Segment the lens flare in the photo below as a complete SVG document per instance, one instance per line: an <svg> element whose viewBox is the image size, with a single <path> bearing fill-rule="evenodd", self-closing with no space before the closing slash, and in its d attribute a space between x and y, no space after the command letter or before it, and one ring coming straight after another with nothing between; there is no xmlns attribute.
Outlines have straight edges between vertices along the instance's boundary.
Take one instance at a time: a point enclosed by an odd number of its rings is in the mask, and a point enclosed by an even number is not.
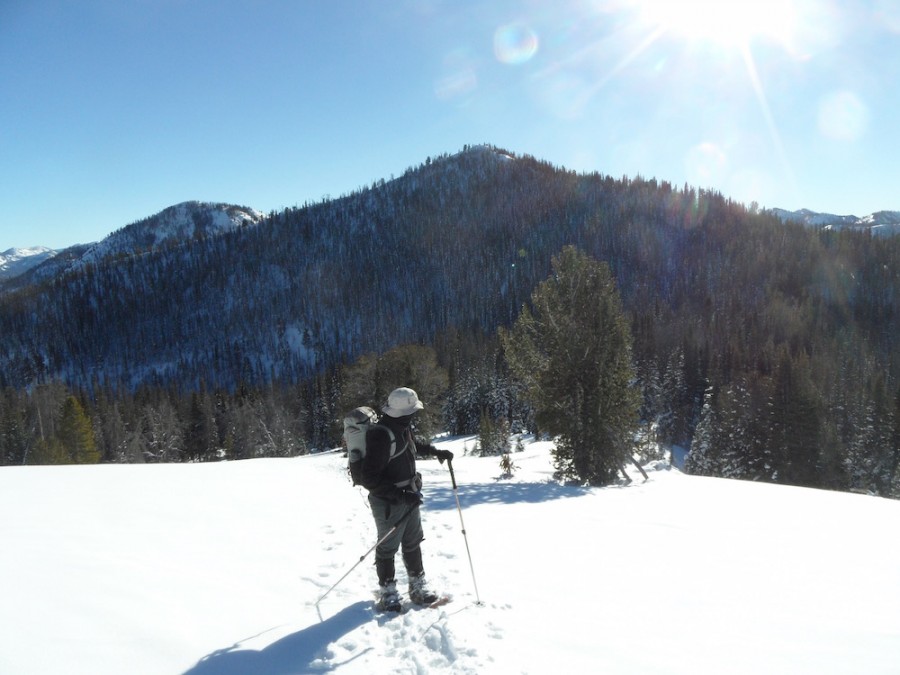
<svg viewBox="0 0 900 675"><path fill-rule="evenodd" d="M702 142L689 150L685 158L685 166L688 178L691 183L703 186L719 182L726 166L726 154L719 146L711 142Z"/></svg>
<svg viewBox="0 0 900 675"><path fill-rule="evenodd" d="M849 91L840 91L830 94L821 101L818 114L818 127L823 136L837 141L855 141L859 139L865 134L868 124L868 109L864 102L855 94Z"/></svg>
<svg viewBox="0 0 900 675"><path fill-rule="evenodd" d="M516 65L528 62L538 51L538 37L535 31L525 24L521 23L513 23L499 27L496 31L494 37L494 52L496 57L500 62L511 65Z"/></svg>
<svg viewBox="0 0 900 675"><path fill-rule="evenodd" d="M462 69L454 73L449 74L436 81L434 85L434 90L437 97L442 100L450 100L459 98L467 95L474 91L477 87L477 75L473 69Z"/></svg>
<svg viewBox="0 0 900 675"><path fill-rule="evenodd" d="M441 100L448 101L462 99L475 91L478 87L478 80L476 63L468 50L462 47L451 50L444 56L443 75L435 81L434 86L435 95Z"/></svg>
<svg viewBox="0 0 900 675"><path fill-rule="evenodd" d="M874 7L875 5L874 17L879 21L889 30L895 33L900 33L900 8L895 0L875 0Z"/></svg>

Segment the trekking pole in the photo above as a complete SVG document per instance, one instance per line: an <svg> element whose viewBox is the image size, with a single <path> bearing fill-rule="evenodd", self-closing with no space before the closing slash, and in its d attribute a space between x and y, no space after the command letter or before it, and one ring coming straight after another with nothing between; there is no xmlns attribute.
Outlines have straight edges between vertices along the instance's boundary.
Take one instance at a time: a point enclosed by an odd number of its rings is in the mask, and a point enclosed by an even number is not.
<svg viewBox="0 0 900 675"><path fill-rule="evenodd" d="M452 464L452 460L448 459L448 467L450 472L453 489L456 502L461 524L462 532L465 542L469 564L476 596L476 605L481 606L481 602L475 577L474 568L470 551L460 502L458 494L458 489Z"/></svg>
<svg viewBox="0 0 900 675"><path fill-rule="evenodd" d="M360 557L358 561L314 603L318 612L320 602L334 590L343 580L347 578L360 563L374 550L396 532L401 523L412 514L416 507L412 506L394 525L391 529Z"/></svg>

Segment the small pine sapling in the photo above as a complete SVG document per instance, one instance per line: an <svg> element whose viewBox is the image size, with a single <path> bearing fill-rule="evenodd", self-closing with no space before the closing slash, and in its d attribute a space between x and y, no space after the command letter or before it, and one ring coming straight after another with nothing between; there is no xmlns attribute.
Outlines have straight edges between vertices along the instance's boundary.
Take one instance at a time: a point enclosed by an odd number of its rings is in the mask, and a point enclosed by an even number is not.
<svg viewBox="0 0 900 675"><path fill-rule="evenodd" d="M501 478L511 478L519 467L514 463L511 453L507 452L501 455L500 464L501 472L502 470Z"/></svg>

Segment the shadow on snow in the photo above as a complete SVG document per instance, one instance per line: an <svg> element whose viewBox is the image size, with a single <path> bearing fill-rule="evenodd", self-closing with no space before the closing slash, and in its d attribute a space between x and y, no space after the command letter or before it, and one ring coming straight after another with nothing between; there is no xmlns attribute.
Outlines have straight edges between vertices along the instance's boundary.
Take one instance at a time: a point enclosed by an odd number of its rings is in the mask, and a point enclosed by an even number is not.
<svg viewBox="0 0 900 675"><path fill-rule="evenodd" d="M325 648L373 618L371 602L358 602L345 608L332 617L292 633L259 650L243 648L240 643L216 651L204 657L182 675L286 675L299 672L327 672L345 664L329 662ZM562 485L553 482L531 483L498 482L459 485L458 494L463 508L485 504L537 503L551 500L583 496L589 492L589 488ZM431 486L425 483L425 506L430 510L456 509L456 501L451 487ZM363 655L364 651L353 656L351 660Z"/></svg>
<svg viewBox="0 0 900 675"><path fill-rule="evenodd" d="M491 504L537 503L559 499L583 496L589 493L589 488L562 485L553 482L531 483L518 483L498 481L493 483L459 484L458 495L463 508L476 505ZM425 509L433 510L455 509L457 504L451 487L431 486L426 482L423 489Z"/></svg>
<svg viewBox="0 0 900 675"><path fill-rule="evenodd" d="M325 648L362 625L372 620L371 602L358 602L345 608L335 615L321 622L309 626L282 638L260 650L242 648L239 643L227 648L218 650L204 657L182 675L287 675L300 672L327 672L345 664L343 663L329 663ZM368 650L364 650L352 658L357 658Z"/></svg>

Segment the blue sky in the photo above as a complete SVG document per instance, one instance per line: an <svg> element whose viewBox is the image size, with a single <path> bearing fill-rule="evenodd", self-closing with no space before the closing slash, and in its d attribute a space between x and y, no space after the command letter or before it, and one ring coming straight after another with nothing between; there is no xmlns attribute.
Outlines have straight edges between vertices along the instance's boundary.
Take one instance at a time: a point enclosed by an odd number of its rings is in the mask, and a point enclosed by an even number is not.
<svg viewBox="0 0 900 675"><path fill-rule="evenodd" d="M581 0L472 2L465 0L126 0L1 0L0 23L0 249L41 245L57 248L99 240L124 225L186 200L231 202L267 211L343 194L469 144L489 143L578 171L596 171L616 177L637 175L715 189L743 203L862 216L877 210L900 210L900 2L887 0Z"/></svg>

